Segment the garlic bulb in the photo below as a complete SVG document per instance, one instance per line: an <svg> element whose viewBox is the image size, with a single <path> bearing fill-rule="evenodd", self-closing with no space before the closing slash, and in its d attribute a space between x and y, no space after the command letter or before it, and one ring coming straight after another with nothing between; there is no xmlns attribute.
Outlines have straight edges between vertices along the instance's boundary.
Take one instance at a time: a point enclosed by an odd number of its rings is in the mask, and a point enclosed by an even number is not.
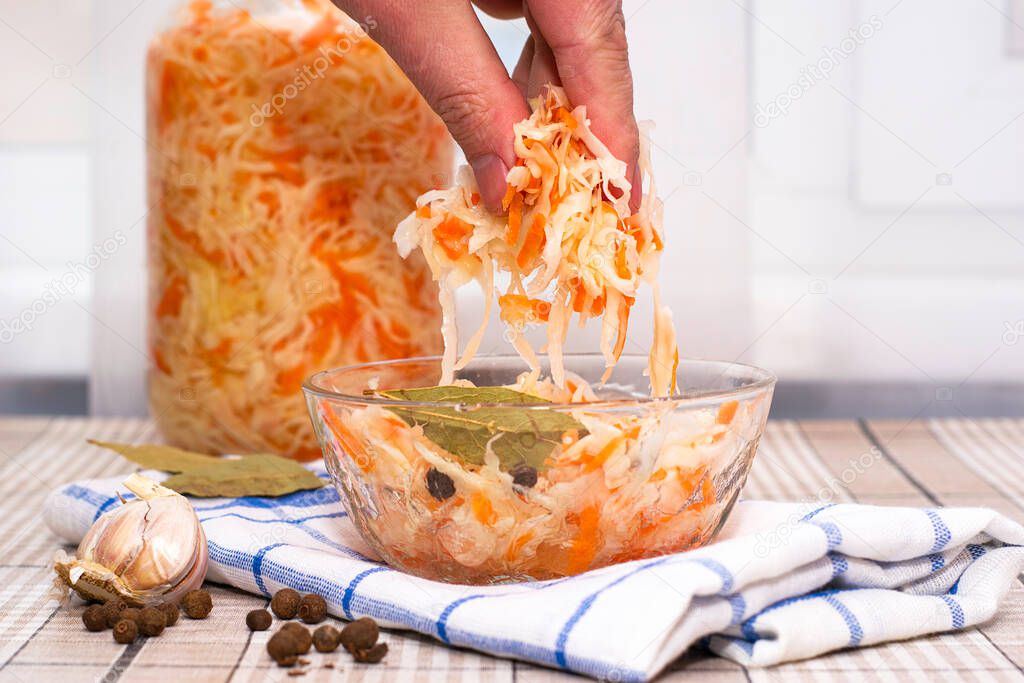
<svg viewBox="0 0 1024 683"><path fill-rule="evenodd" d="M133 474L123 484L139 497L101 515L79 544L76 559L60 552L54 567L61 580L85 598L104 601L117 596L134 606L150 605L165 601L177 601L187 592L200 587L207 572L208 552L206 538L195 512L186 497L138 474Z"/></svg>

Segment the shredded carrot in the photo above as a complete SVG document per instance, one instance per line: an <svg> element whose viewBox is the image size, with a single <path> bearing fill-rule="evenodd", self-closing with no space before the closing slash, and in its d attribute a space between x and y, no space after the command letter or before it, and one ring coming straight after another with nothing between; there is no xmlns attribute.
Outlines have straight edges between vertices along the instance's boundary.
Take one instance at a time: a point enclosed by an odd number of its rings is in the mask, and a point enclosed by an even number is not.
<svg viewBox="0 0 1024 683"><path fill-rule="evenodd" d="M152 353L154 364L159 370L165 374L170 375L172 371L163 355L159 349L154 349Z"/></svg>
<svg viewBox="0 0 1024 683"><path fill-rule="evenodd" d="M705 476L701 484L701 491L702 501L699 503L694 505L693 507L698 510L703 510L716 502L716 498L715 491L711 477Z"/></svg>
<svg viewBox="0 0 1024 683"><path fill-rule="evenodd" d="M626 438L626 434L620 434L609 440L595 455L584 462L584 472L592 472L603 466L606 461L622 446Z"/></svg>
<svg viewBox="0 0 1024 683"><path fill-rule="evenodd" d="M278 195L269 191L261 191L257 196L257 201L267 207L267 212L270 217L272 217L276 215L281 206Z"/></svg>
<svg viewBox="0 0 1024 683"><path fill-rule="evenodd" d="M185 295L185 282L183 278L179 277L174 277L165 290L156 308L155 315L159 318L167 316L175 317L179 315Z"/></svg>
<svg viewBox="0 0 1024 683"><path fill-rule="evenodd" d="M510 245L518 244L521 228L523 201L521 193L514 194L508 207L508 231L506 237L506 242Z"/></svg>
<svg viewBox="0 0 1024 683"><path fill-rule="evenodd" d="M449 216L434 228L433 235L449 259L456 260L468 255L469 239L472 233L473 226L454 216Z"/></svg>
<svg viewBox="0 0 1024 683"><path fill-rule="evenodd" d="M516 196L517 192L515 188L511 185L508 185L504 196L502 200L502 204L503 208L507 210L510 206L512 199ZM518 166L518 161L522 161L517 159L517 164Z"/></svg>
<svg viewBox="0 0 1024 683"><path fill-rule="evenodd" d="M215 148L211 145L204 143L198 143L196 146L197 151L211 161L215 159L217 152Z"/></svg>
<svg viewBox="0 0 1024 683"><path fill-rule="evenodd" d="M716 420L717 424L730 424L734 418L738 408L738 402L734 400L722 404L719 409Z"/></svg>
<svg viewBox="0 0 1024 683"><path fill-rule="evenodd" d="M302 365L298 365L291 368L283 370L277 373L276 379L277 391L281 394L293 394L298 392L306 375L306 368Z"/></svg>
<svg viewBox="0 0 1024 683"><path fill-rule="evenodd" d="M576 537L569 548L567 560L567 574L576 574L586 570L594 560L598 549L600 513L598 505L594 504L584 508L576 515L578 529Z"/></svg>
<svg viewBox="0 0 1024 683"><path fill-rule="evenodd" d="M521 268L532 262L540 253L543 248L545 240L545 234L544 229L546 220L543 214L538 213L534 215L534 219L521 249L517 258L517 263Z"/></svg>
<svg viewBox="0 0 1024 683"><path fill-rule="evenodd" d="M631 278L631 272L627 263L627 253L626 244L623 242L619 242L615 255L615 264L616 274L620 277L626 279Z"/></svg>
<svg viewBox="0 0 1024 683"><path fill-rule="evenodd" d="M339 224L350 222L352 215L352 200L350 192L350 183L343 181L329 181L321 184L316 193L307 214L311 221Z"/></svg>
<svg viewBox="0 0 1024 683"><path fill-rule="evenodd" d="M557 109L559 120L567 126L571 130L575 130L578 126L578 122L564 107L558 107Z"/></svg>
<svg viewBox="0 0 1024 683"><path fill-rule="evenodd" d="M472 512L475 518L482 524L490 526L497 522L498 518L490 501L483 492L477 492L472 495L470 503Z"/></svg>
<svg viewBox="0 0 1024 683"><path fill-rule="evenodd" d="M306 50L315 48L327 40L336 32L337 24L337 18L329 14L325 14L318 23L314 24L300 39L300 43Z"/></svg>
<svg viewBox="0 0 1024 683"><path fill-rule="evenodd" d="M524 295L514 294L508 294L498 297L501 320L509 324L518 325L540 321L548 322L550 311L550 304L542 300L529 298Z"/></svg>

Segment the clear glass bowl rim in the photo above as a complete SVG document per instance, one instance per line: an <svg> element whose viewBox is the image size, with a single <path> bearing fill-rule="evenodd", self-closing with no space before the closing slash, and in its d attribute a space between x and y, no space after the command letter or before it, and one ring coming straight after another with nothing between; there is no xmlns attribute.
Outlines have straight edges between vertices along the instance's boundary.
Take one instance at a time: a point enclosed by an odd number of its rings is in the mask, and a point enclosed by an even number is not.
<svg viewBox="0 0 1024 683"><path fill-rule="evenodd" d="M727 389L714 389L677 394L666 397L644 397L563 404L544 402L531 404L509 403L473 403L474 408L507 408L539 410L574 410L584 406L591 409L615 409L655 403L660 404L672 403L682 407L699 407L716 404L726 400L738 400L771 390L778 378L769 371L756 366L735 361L687 358L679 360L679 369L684 371L688 367L719 368L723 377L730 369L739 369L751 378L750 383ZM307 378L302 385L303 392L308 396L368 406L373 405L385 406L448 407L467 404L459 402L425 402L396 400L375 396L346 394L323 387L322 380L329 376L382 367L390 367L430 362L440 363L442 356L423 356L401 359L369 362L320 371ZM506 361L523 363L521 356L510 354L478 354L471 363L482 361ZM572 359L589 358L604 358L599 352L564 353L566 370L572 371ZM646 360L648 356L640 354L623 354L620 359Z"/></svg>

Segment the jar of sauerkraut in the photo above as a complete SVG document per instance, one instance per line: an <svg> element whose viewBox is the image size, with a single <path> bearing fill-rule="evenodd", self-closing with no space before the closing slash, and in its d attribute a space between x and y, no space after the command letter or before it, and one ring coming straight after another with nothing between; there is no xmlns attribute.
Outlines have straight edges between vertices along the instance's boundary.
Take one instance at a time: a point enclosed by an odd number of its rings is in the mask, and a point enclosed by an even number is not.
<svg viewBox="0 0 1024 683"><path fill-rule="evenodd" d="M168 443L206 452L268 451L306 460L319 455L299 387L316 370L365 361L435 354L441 349L439 312L425 262L400 260L390 235L424 190L447 183L453 147L443 125L389 57L365 33L372 16L354 21L323 0L283 0L263 4L189 2L151 44L147 60L149 236L149 398L153 417Z"/></svg>

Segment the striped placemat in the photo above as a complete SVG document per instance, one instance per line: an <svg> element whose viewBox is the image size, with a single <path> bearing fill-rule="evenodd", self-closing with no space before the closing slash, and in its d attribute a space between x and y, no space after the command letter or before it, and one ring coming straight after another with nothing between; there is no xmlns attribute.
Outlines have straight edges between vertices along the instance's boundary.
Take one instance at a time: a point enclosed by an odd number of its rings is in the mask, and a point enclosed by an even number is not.
<svg viewBox="0 0 1024 683"><path fill-rule="evenodd" d="M41 521L40 508L47 491L74 479L113 476L131 469L116 457L85 445L86 437L119 441L153 441L158 438L148 421L128 419L20 418L0 418L0 626L0 681L157 680L289 680L283 671L271 666L264 649L268 633L250 634L242 625L246 611L265 604L260 598L213 586L217 608L209 620L181 623L164 637L140 642L126 648L82 629L76 613L55 609L47 594L51 577L47 563L58 545ZM890 421L770 422L744 495L761 499L841 501L907 505L979 505L991 507L1019 521L1024 519L1024 420ZM1003 614L983 628L846 652L763 670L746 671L737 665L695 650L680 659L659 680L931 680L945 678L1024 681L1024 583L1016 584ZM412 634L387 633L391 651L385 663L375 667L354 664L344 655L314 661L332 661L336 668L314 668L301 680L518 681L582 680L574 676L447 647Z"/></svg>

